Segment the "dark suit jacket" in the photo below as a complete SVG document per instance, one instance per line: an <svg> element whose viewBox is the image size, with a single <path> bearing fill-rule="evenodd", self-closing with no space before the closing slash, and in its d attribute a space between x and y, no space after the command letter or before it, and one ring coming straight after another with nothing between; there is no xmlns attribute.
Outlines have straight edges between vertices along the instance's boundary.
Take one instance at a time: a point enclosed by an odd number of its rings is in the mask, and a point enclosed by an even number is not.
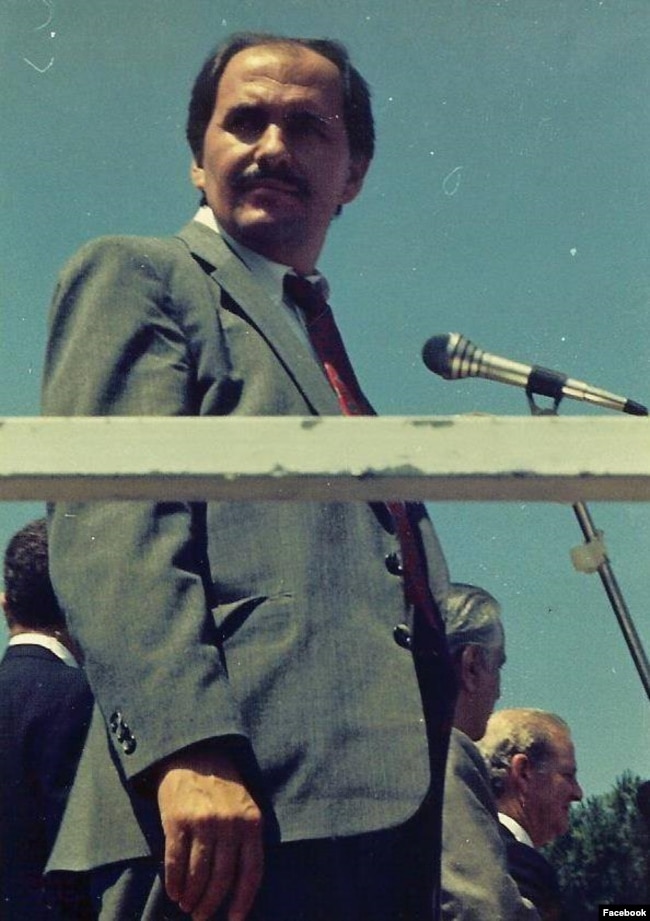
<svg viewBox="0 0 650 921"><path fill-rule="evenodd" d="M560 890L556 872L547 859L536 849L517 841L512 833L501 824L500 829L506 848L510 872L517 884L522 895L530 900L537 908L543 921L561 921L563 916Z"/></svg>
<svg viewBox="0 0 650 921"><path fill-rule="evenodd" d="M230 737L249 776L267 806L267 825L285 840L344 835L395 825L409 818L422 802L430 782L425 727L412 655L393 640L394 626L406 618L401 579L385 562L399 548L379 506L360 503L225 502L187 504L168 497L158 503L94 503L56 506L50 525L52 579L86 655L86 669L100 708L84 758L68 840L76 847L58 852L62 864L91 865L142 855L158 845L155 809L135 791L151 767L171 753L211 737ZM54 299L44 385L44 412L49 415L165 415L172 416L341 415L337 400L310 351L249 272L218 235L194 222L173 239L103 238L84 247L63 272ZM432 588L438 596L447 589L447 569L429 520L421 509L417 526L428 555ZM440 676L447 659L439 650Z"/></svg>
<svg viewBox="0 0 650 921"><path fill-rule="evenodd" d="M82 671L68 667L54 654L40 645L9 646L0 664L0 916L6 921L19 921L58 918L51 893L44 891L41 877L57 832L87 730L92 708L92 696Z"/></svg>
<svg viewBox="0 0 650 921"><path fill-rule="evenodd" d="M445 781L443 820L442 879L442 918L446 921L539 921L539 914L532 906L524 902L515 882L509 874L505 847L499 832L500 825L485 763L476 745L462 732L452 729Z"/></svg>

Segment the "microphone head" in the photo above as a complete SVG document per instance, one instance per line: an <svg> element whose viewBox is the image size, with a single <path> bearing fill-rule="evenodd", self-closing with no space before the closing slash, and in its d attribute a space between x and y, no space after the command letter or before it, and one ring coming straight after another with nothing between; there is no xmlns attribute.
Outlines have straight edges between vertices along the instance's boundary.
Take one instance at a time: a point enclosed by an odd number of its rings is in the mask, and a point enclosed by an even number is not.
<svg viewBox="0 0 650 921"><path fill-rule="evenodd" d="M451 371L451 340L459 334L440 334L432 336L424 345L422 351L422 356L424 363L430 371L446 378L448 378Z"/></svg>
<svg viewBox="0 0 650 921"><path fill-rule="evenodd" d="M423 360L428 369L446 379L451 380L478 375L480 363L484 353L460 333L437 334L430 338L425 344L422 351Z"/></svg>

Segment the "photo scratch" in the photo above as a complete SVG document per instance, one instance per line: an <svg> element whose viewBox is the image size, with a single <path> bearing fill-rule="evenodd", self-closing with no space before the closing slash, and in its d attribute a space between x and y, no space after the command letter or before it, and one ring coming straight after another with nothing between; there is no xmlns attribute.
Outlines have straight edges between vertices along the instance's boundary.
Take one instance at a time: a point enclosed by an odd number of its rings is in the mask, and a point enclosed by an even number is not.
<svg viewBox="0 0 650 921"><path fill-rule="evenodd" d="M54 62L54 57L52 57L46 66L41 68L33 62L24 56L22 60L34 69L41 74L45 73L53 66Z"/></svg>
<svg viewBox="0 0 650 921"><path fill-rule="evenodd" d="M41 0L47 10L47 18L38 25L33 28L34 33L49 28L54 18L54 5L53 0ZM21 59L27 64L40 74L43 74L50 70L54 63L54 56L52 55L49 59L48 63L41 67L31 59L25 56ZM54 39L56 35L55 31L50 30L49 38Z"/></svg>
<svg viewBox="0 0 650 921"><path fill-rule="evenodd" d="M457 166L447 174L442 183L442 190L446 196L451 197L456 194L460 186L462 166Z"/></svg>
<svg viewBox="0 0 650 921"><path fill-rule="evenodd" d="M47 8L48 12L48 18L39 26L35 27L34 31L38 31L48 27L52 21L54 17L54 6L52 0L40 0Z"/></svg>

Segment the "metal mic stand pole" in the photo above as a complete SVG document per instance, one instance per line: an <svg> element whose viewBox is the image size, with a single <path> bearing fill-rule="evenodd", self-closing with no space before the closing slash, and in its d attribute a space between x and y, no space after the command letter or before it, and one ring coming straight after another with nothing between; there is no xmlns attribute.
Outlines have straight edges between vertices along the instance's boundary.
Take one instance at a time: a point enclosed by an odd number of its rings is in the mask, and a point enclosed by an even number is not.
<svg viewBox="0 0 650 921"><path fill-rule="evenodd" d="M586 504L582 502L575 502L572 507L581 528L587 547L596 550L594 557L594 569L582 568L586 572L597 571L617 619L647 695L650 700L650 665L608 558L602 539L602 533L596 530ZM556 415L561 398L555 398L554 407L548 411L535 405L532 392L527 391L528 402L532 415Z"/></svg>
<svg viewBox="0 0 650 921"><path fill-rule="evenodd" d="M647 695L650 699L650 665L609 561L603 545L601 558L597 570L617 619ZM581 502L575 502L572 507L583 533L587 544L600 539L601 535L596 530L586 505Z"/></svg>

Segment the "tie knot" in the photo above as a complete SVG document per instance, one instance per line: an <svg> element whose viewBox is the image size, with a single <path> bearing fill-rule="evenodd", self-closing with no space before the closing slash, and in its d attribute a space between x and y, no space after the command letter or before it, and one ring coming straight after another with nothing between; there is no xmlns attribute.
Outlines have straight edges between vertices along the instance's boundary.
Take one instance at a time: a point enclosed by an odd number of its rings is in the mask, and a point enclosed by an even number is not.
<svg viewBox="0 0 650 921"><path fill-rule="evenodd" d="M293 302L308 315L313 316L323 311L327 304L326 299L316 286L305 277L287 273L284 277L284 291Z"/></svg>

